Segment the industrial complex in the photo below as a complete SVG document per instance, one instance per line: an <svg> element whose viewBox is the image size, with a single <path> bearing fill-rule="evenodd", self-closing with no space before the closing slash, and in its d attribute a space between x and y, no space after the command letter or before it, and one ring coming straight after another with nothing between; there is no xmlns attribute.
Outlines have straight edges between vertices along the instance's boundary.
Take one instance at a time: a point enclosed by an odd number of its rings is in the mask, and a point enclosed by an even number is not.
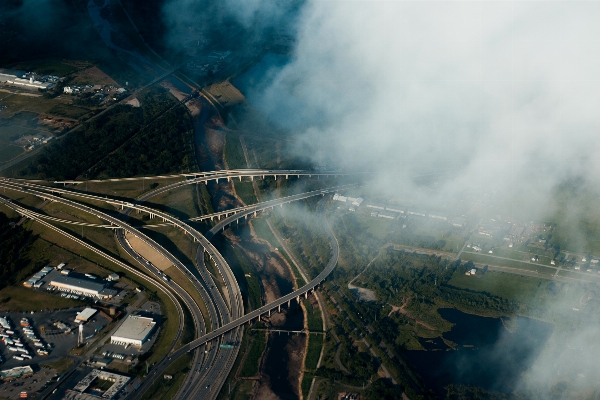
<svg viewBox="0 0 600 400"><path fill-rule="evenodd" d="M45 90L55 85L60 79L58 76L40 76L34 73L9 69L0 69L0 83L4 83L30 89L40 89Z"/></svg>

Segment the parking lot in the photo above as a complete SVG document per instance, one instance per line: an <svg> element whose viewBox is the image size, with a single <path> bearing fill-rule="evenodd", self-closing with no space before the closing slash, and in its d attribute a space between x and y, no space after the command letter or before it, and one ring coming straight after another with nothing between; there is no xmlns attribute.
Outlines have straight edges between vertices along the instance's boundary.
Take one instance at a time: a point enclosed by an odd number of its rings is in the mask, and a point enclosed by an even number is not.
<svg viewBox="0 0 600 400"><path fill-rule="evenodd" d="M34 368L34 375L30 377L20 378L18 380L10 382L5 382L0 385L0 398L13 399L18 399L20 392L24 391L27 392L30 397L37 392L42 390L46 387L46 383L51 379L58 375L52 370L48 368Z"/></svg>
<svg viewBox="0 0 600 400"><path fill-rule="evenodd" d="M4 343L0 343L0 352L4 361L0 368L5 369L19 366L45 362L64 357L77 345L77 325L74 321L78 311L84 310L82 307L50 312L40 312L32 314L14 313L2 313L0 316L7 318L10 322L14 333L11 337L19 337L32 358L31 360L22 360L14 359L15 352L8 351L8 346ZM89 339L97 334L97 332L109 323L108 319L98 312L91 320L84 325L83 332L84 340ZM44 346L42 349L48 352L48 356L42 356L37 353L38 348L24 333L24 328L20 326L20 321L25 316L29 321L31 329ZM60 322L71 331L67 333L56 326Z"/></svg>

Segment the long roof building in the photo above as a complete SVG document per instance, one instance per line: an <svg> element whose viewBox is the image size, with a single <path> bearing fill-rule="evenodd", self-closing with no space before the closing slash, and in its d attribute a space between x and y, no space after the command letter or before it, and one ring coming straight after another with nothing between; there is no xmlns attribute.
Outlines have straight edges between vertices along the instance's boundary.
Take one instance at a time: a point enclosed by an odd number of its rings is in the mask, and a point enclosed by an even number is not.
<svg viewBox="0 0 600 400"><path fill-rule="evenodd" d="M129 315L117 330L111 337L111 343L116 344L140 346L149 338L156 324L156 323L152 318L132 315Z"/></svg>
<svg viewBox="0 0 600 400"><path fill-rule="evenodd" d="M67 276L57 276L51 280L50 284L57 287L89 294L99 294L105 289L105 285L101 283L89 280Z"/></svg>

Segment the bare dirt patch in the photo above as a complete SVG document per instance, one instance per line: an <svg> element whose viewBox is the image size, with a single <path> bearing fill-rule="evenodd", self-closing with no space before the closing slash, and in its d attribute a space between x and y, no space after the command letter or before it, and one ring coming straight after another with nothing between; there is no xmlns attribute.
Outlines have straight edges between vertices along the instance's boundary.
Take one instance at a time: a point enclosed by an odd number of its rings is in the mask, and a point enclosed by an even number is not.
<svg viewBox="0 0 600 400"><path fill-rule="evenodd" d="M229 106L237 104L243 102L245 99L244 95L233 85L228 80L223 82L213 84L206 88L206 91L216 99L221 105L225 106Z"/></svg>
<svg viewBox="0 0 600 400"><path fill-rule="evenodd" d="M124 104L128 104L134 107L140 107L140 102L137 98L133 97Z"/></svg>
<svg viewBox="0 0 600 400"><path fill-rule="evenodd" d="M119 84L106 74L98 68L94 66L83 70L76 73L73 80L73 84L82 84L105 85L110 85L119 86Z"/></svg>
<svg viewBox="0 0 600 400"><path fill-rule="evenodd" d="M135 251L158 268L163 271L173 265L172 263L163 256L140 239L130 233L126 233L126 238L129 242Z"/></svg>

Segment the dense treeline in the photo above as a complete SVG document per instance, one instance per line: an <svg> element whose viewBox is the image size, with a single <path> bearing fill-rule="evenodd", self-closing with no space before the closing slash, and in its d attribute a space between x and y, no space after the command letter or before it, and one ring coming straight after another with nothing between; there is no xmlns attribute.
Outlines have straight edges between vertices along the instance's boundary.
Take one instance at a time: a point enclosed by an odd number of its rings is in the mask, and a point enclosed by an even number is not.
<svg viewBox="0 0 600 400"><path fill-rule="evenodd" d="M83 128L60 141L52 144L30 163L26 169L20 172L20 176L35 176L42 179L74 179L120 145L138 130L142 120L140 110L128 106L117 106L112 110L89 123L85 124Z"/></svg>
<svg viewBox="0 0 600 400"><path fill-rule="evenodd" d="M459 260L451 261L435 256L421 255L395 250L390 246L382 251L380 256L363 276L368 283L368 288L374 288L379 299L395 304L402 304L403 300L409 296L425 298L433 302L439 302L463 307L474 308L508 314L514 313L518 308L518 304L501 297L484 292L480 292L457 288L447 284L455 273L463 274L474 266L472 262L463 263Z"/></svg>
<svg viewBox="0 0 600 400"><path fill-rule="evenodd" d="M21 256L21 250L27 239L29 238L30 232L17 225L12 227L11 221L5 214L0 212L0 289L15 282L18 271L27 263Z"/></svg>
<svg viewBox="0 0 600 400"><path fill-rule="evenodd" d="M134 176L139 175L156 175L173 172L190 172L194 167L194 156L191 141L191 120L182 106L168 112L103 160L100 164L93 168L90 175L98 178Z"/></svg>
<svg viewBox="0 0 600 400"><path fill-rule="evenodd" d="M147 173L156 174L191 170L193 163L193 152L188 131L192 128L188 116L182 107L171 108L178 103L164 88L151 88L144 91L139 97L143 107L137 108L125 105L120 105L89 123L85 123L83 127L62 140L50 145L23 170L18 174L45 179L73 179L94 167L87 179L95 176L110 177L121 177Z"/></svg>
<svg viewBox="0 0 600 400"><path fill-rule="evenodd" d="M282 211L283 218L274 218L275 225L285 237L289 238L289 245L309 269L309 275L314 278L323 270L329 260L331 251L328 239L325 235L321 221L312 214L303 210L303 208L295 208L289 207Z"/></svg>

